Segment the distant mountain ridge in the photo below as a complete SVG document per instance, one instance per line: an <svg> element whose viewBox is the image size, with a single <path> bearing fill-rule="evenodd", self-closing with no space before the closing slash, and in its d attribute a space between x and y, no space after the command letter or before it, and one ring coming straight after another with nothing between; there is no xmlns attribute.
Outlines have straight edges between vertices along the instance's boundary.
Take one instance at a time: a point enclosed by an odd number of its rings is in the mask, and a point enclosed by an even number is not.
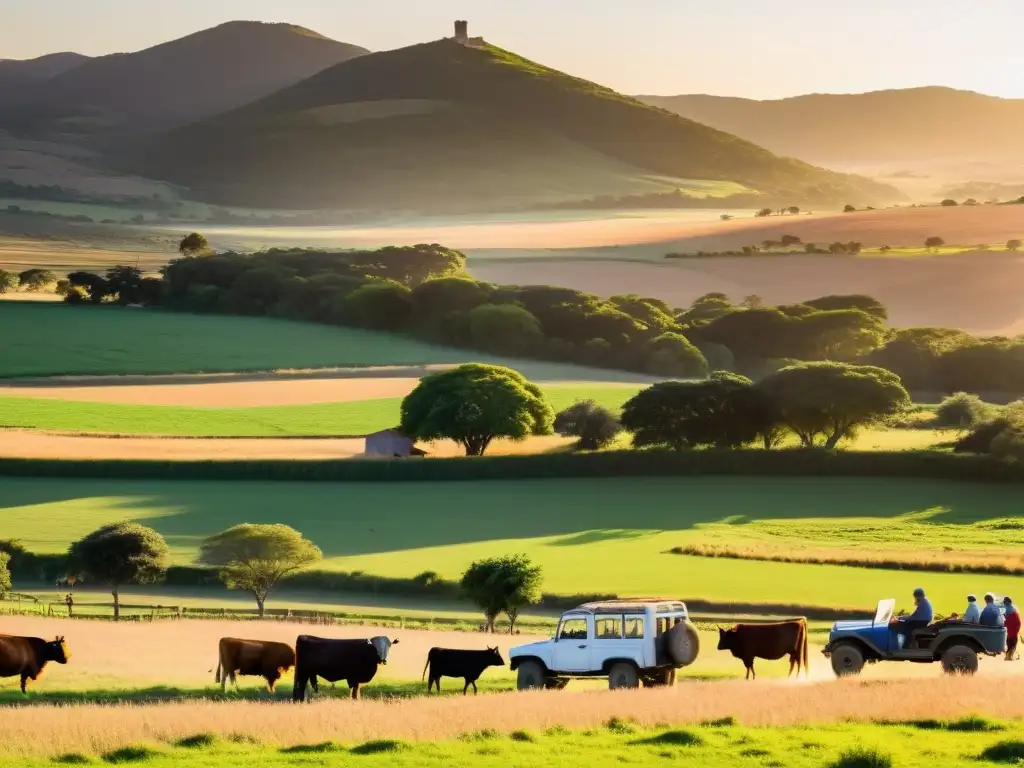
<svg viewBox="0 0 1024 768"><path fill-rule="evenodd" d="M420 208L446 201L454 205L477 205L546 195L582 198L644 184L669 189L679 180L710 180L794 202L852 200L865 202L899 198L897 190L867 179L830 172L799 161L779 157L753 143L647 105L590 82L569 76L490 45L474 48L443 40L351 59L239 109L177 130L128 161L129 170L182 184L219 203L272 207L355 207Z"/></svg>
<svg viewBox="0 0 1024 768"><path fill-rule="evenodd" d="M742 137L778 153L816 163L864 163L910 162L943 158L954 160L1024 159L1024 100L1005 99L938 86L855 94L816 94L766 101L704 95L638 96L642 101Z"/></svg>
<svg viewBox="0 0 1024 768"><path fill-rule="evenodd" d="M368 52L362 47L336 41L295 25L240 21L228 23L134 53L118 53L87 60L58 73L0 105L0 124L28 133L57 132L92 133L124 129L166 129L236 108L300 81L324 69Z"/></svg>

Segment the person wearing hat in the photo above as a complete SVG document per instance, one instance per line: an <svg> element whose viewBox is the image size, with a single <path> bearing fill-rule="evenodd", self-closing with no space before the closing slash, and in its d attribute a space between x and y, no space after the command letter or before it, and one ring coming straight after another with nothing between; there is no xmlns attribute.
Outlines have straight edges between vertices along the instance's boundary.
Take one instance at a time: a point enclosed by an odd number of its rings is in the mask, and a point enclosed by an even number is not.
<svg viewBox="0 0 1024 768"><path fill-rule="evenodd" d="M981 613L980 622L982 626L997 627L1004 627L1005 621L1002 612L999 607L995 602L995 596L991 593L987 593L984 598L985 602L985 606Z"/></svg>
<svg viewBox="0 0 1024 768"><path fill-rule="evenodd" d="M922 588L916 588L914 592L915 610L910 616L895 620L894 627L897 637L902 634L905 638L903 648L912 648L915 642L914 633L918 630L928 627L933 622L934 614L932 605Z"/></svg>
<svg viewBox="0 0 1024 768"><path fill-rule="evenodd" d="M963 622L976 624L980 623L981 610L977 603L976 595L972 594L967 596L968 606L964 612L962 619Z"/></svg>
<svg viewBox="0 0 1024 768"><path fill-rule="evenodd" d="M1009 596L1003 599L1005 619L1005 625L1007 632L1007 647L1006 660L1011 661L1015 659L1018 645L1021 628L1021 615Z"/></svg>

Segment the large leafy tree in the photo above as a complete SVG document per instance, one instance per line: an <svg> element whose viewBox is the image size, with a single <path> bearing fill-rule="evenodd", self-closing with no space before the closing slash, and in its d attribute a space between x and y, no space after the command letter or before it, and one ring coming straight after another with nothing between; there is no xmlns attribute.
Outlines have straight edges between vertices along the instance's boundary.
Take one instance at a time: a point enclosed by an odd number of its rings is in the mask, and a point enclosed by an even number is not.
<svg viewBox="0 0 1024 768"><path fill-rule="evenodd" d="M797 436L805 447L821 444L830 449L835 447L841 439L853 436L858 428L873 423L900 411L909 405L910 399L898 376L883 368L837 363L804 363L781 369L760 382L758 386L777 411L780 421Z"/></svg>
<svg viewBox="0 0 1024 768"><path fill-rule="evenodd" d="M622 424L634 433L633 442L636 447L666 446L679 450L708 446L721 447L736 447L753 441L759 436L758 425L751 413L751 380L734 374L719 372L707 380L694 382L662 382L642 391L626 403L623 409Z"/></svg>
<svg viewBox="0 0 1024 768"><path fill-rule="evenodd" d="M117 302L122 305L142 303L142 289L143 279L142 272L133 266L117 265L107 270L106 277L107 291L112 295L117 295Z"/></svg>
<svg viewBox="0 0 1024 768"><path fill-rule="evenodd" d="M450 370L425 377L401 405L401 430L410 437L427 441L450 439L460 443L468 456L481 456L495 438L522 440L529 436L551 434L554 414L541 390L515 371L506 367L480 364L466 364Z"/></svg>
<svg viewBox="0 0 1024 768"><path fill-rule="evenodd" d="M18 286L18 276L14 273L0 269L0 294L4 294L10 291L16 290Z"/></svg>
<svg viewBox="0 0 1024 768"><path fill-rule="evenodd" d="M707 376L708 372L707 360L698 348L691 344L687 338L680 334L668 332L648 341L643 347L644 367L648 372L655 375L675 377L690 377L694 378Z"/></svg>
<svg viewBox="0 0 1024 768"><path fill-rule="evenodd" d="M151 528L135 523L119 523L102 527L71 545L68 552L69 562L74 573L92 581L105 584L110 588L114 601L114 617L117 621L120 616L119 590L124 585L157 583L165 575L169 551L166 543L162 536Z"/></svg>
<svg viewBox="0 0 1024 768"><path fill-rule="evenodd" d="M206 539L201 545L199 563L219 569L221 577L228 588L247 591L256 599L260 619L264 617L266 598L285 577L322 559L321 550L296 530L284 524L240 524Z"/></svg>
<svg viewBox="0 0 1024 768"><path fill-rule="evenodd" d="M505 612L510 622L510 633L514 632L516 619L524 607L538 602L541 597L540 589L542 578L541 567L533 565L526 555L503 556L474 562L464 574L461 581L461 586L467 597L483 610L486 621L486 631L493 632L497 615Z"/></svg>

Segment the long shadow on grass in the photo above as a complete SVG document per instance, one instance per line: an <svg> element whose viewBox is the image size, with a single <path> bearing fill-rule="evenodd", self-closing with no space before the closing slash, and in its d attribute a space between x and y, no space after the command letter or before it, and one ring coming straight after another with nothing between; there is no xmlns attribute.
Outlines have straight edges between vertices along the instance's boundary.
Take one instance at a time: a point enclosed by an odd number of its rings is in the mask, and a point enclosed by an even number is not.
<svg viewBox="0 0 1024 768"><path fill-rule="evenodd" d="M684 478L603 478L514 481L357 483L181 482L105 480L45 480L0 478L0 519L12 539L52 538L51 530L67 531L68 541L106 521L137 520L158 530L173 547L194 548L201 539L243 521L254 523L280 523L285 509L287 521L320 546L326 557L365 555L507 539L562 536L559 546L583 546L603 537L688 529L700 524L740 519L765 521L810 518L893 518L925 510L936 510L929 520L938 523L967 523L1019 515L1018 492L1013 486L986 485L982 494L976 484L915 480L863 478L814 478L688 477ZM76 505L31 510L14 508L100 498L107 500L84 520Z"/></svg>

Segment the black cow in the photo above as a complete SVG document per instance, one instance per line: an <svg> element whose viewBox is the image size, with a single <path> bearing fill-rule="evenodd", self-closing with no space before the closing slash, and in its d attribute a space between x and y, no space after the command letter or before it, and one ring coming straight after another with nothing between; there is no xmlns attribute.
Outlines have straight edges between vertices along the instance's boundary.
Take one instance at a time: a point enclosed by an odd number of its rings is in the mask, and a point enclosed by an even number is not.
<svg viewBox="0 0 1024 768"><path fill-rule="evenodd" d="M26 692L27 679L38 680L48 662L52 661L62 664L66 664L71 655L62 636L50 642L37 638L0 635L0 677L20 676L20 686L22 693Z"/></svg>
<svg viewBox="0 0 1024 768"><path fill-rule="evenodd" d="M806 675L808 668L808 634L806 618L774 623L756 624L738 624L732 629L727 630L719 628L720 638L717 650L730 650L733 656L743 661L747 670L746 679L756 678L754 667L754 658L777 660L789 655L790 659L789 676L796 669L798 676L802 665Z"/></svg>
<svg viewBox="0 0 1024 768"><path fill-rule="evenodd" d="M400 642L383 636L378 636L370 639L346 640L327 639L304 635L296 640L296 661L293 694L293 701L304 701L307 684L312 685L314 691L318 691L318 676L332 683L342 680L347 682L353 699L359 699L359 686L372 681L380 664L386 664L391 646Z"/></svg>
<svg viewBox="0 0 1024 768"><path fill-rule="evenodd" d="M504 666L505 663L497 647L484 650L465 650L436 648L429 651L423 677L426 677L429 670L428 694L435 685L439 694L441 677L463 678L465 682L463 694L467 694L469 686L473 686L475 695L477 691L476 681L489 666Z"/></svg>

